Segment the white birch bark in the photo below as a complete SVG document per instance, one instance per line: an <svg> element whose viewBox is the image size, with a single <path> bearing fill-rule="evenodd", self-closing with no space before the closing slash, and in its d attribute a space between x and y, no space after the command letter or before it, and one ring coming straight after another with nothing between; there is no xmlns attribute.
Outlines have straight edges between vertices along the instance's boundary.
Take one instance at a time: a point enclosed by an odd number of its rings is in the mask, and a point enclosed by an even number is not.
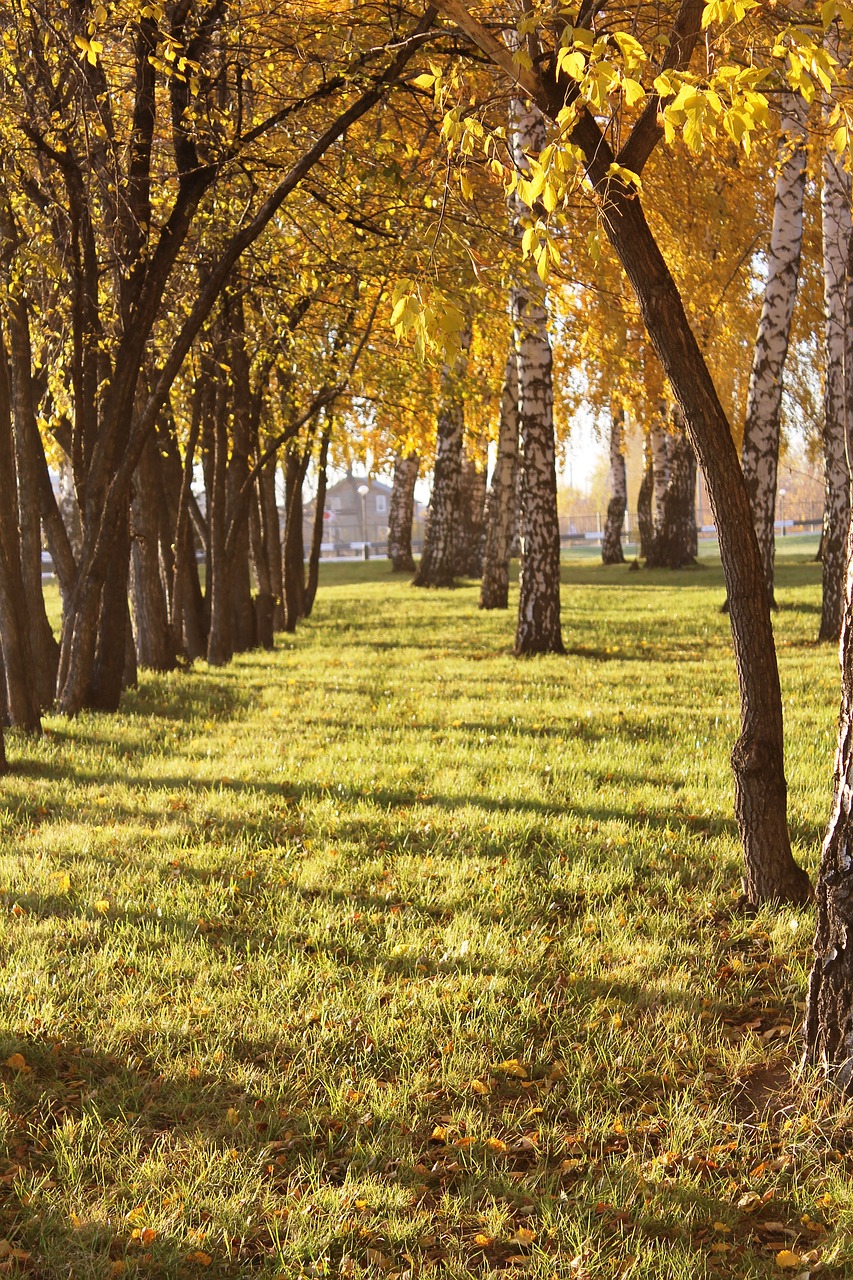
<svg viewBox="0 0 853 1280"><path fill-rule="evenodd" d="M611 496L609 501L602 545L602 563L607 564L624 564L624 554L621 541L621 533L627 507L627 489L625 460L623 450L623 439L624 409L620 406L611 406L610 449L610 482Z"/></svg>
<svg viewBox="0 0 853 1280"><path fill-rule="evenodd" d="M516 493L519 435L517 356L514 343L510 342L501 403L497 456L486 506L486 541L480 601L480 607L484 609L506 608L508 603L509 567L517 510Z"/></svg>
<svg viewBox="0 0 853 1280"><path fill-rule="evenodd" d="M509 293L518 361L520 432L521 546L519 608L515 644L515 653L563 652L560 624L560 541L557 505L555 444L553 417L552 355L548 330L547 294L531 260L519 266L517 280ZM510 106L510 143L514 163L521 174L529 171L527 153L539 154L545 145L545 120L536 106L516 97ZM516 237L520 242L524 220L530 217L530 211L515 195L511 199L511 222Z"/></svg>
<svg viewBox="0 0 853 1280"><path fill-rule="evenodd" d="M823 169L822 209L826 372L825 376L823 433L825 498L822 550L823 558L823 587L822 612L819 636L820 640L837 640L840 634L844 600L845 551L850 514L850 477L847 456L848 379L845 372L853 367L851 357L851 338L846 325L846 283L851 240L851 180L840 159L827 148Z"/></svg>
<svg viewBox="0 0 853 1280"><path fill-rule="evenodd" d="M767 257L767 277L749 384L742 451L742 463L766 576L769 599L774 600L774 526L784 366L788 349L792 316L797 294L803 227L808 107L799 94L786 93L780 103L780 131L771 239Z"/></svg>
<svg viewBox="0 0 853 1280"><path fill-rule="evenodd" d="M405 453L398 451L396 456L389 516L388 558L392 561L392 572L411 572L416 568L412 552L412 527L414 508L414 491L418 473L420 460L416 452Z"/></svg>
<svg viewBox="0 0 853 1280"><path fill-rule="evenodd" d="M453 371L445 365L441 377L441 397L437 423L436 453L432 489L422 554L412 585L430 587L453 586L455 567L455 544L456 510L458 503L463 451L464 421L464 404L461 385L467 365L469 335L463 335L463 349Z"/></svg>
<svg viewBox="0 0 853 1280"><path fill-rule="evenodd" d="M659 534L663 523L665 498L670 478L670 439L667 427L667 405L662 401L650 432L651 448L654 477L654 527L655 535Z"/></svg>

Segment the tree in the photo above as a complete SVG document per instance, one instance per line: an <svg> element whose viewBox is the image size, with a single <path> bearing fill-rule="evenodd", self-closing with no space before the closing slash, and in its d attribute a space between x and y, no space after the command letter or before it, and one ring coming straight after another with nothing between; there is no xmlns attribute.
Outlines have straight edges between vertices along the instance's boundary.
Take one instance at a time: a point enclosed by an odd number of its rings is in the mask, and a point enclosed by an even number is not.
<svg viewBox="0 0 853 1280"><path fill-rule="evenodd" d="M621 538L627 504L627 492L625 462L623 451L623 432L625 413L621 406L614 405L611 409L610 454L611 496L609 501L602 543L602 562L607 565L624 563L624 555L622 547Z"/></svg>
<svg viewBox="0 0 853 1280"><path fill-rule="evenodd" d="M509 566L517 521L517 480L519 437L519 406L516 343L511 342L508 349L500 412L500 421L496 462L486 503L486 539L480 600L480 607L484 609L508 608Z"/></svg>
<svg viewBox="0 0 853 1280"><path fill-rule="evenodd" d="M389 518L388 553L393 572L414 572L416 567L412 551L412 528L414 509L414 493L420 462L418 454L413 450L404 454L400 449L395 460Z"/></svg>
<svg viewBox="0 0 853 1280"><path fill-rule="evenodd" d="M635 180L662 133L658 118L666 104L692 138L697 124L695 113L675 104L693 99L673 83L672 104L660 103L660 89L655 89L619 153L615 156L592 111L600 100L605 46L595 58L595 46L542 49L540 43L550 33L532 18L535 55L528 70L459 0L441 0L437 7L554 121L559 121L575 155L580 155L590 188L606 206L605 230L637 296L645 324L678 401L705 478L716 519L730 605L730 615L741 698L741 733L732 753L736 815L745 855L747 897L753 902L776 899L805 901L812 895L808 878L793 860L787 827L781 694L762 564L743 476L728 423L675 284L647 222ZM659 74L686 67L699 36L703 7L694 0L684 0L670 34ZM561 154L557 146L530 181L543 192L549 182L558 204L561 179L551 157ZM622 71L605 71L610 85L621 80ZM742 132L750 125L740 116Z"/></svg>

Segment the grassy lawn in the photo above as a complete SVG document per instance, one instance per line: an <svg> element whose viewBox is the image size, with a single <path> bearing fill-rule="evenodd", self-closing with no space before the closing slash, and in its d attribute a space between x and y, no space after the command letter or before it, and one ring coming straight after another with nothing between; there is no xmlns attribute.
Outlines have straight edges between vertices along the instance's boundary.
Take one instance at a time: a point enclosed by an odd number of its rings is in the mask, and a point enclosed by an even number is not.
<svg viewBox="0 0 853 1280"><path fill-rule="evenodd" d="M811 912L736 913L741 880L728 759L738 721L720 570L711 562L677 576L602 569L588 553L564 564L563 624L568 656L518 662L511 657L513 616L479 613L476 585L425 594L390 578L385 562L327 566L313 619L272 653L243 655L231 668L145 678L116 717L50 719L42 743L8 742L16 773L1 783L0 922L4 988L0 1034L0 1271L50 1277L512 1276L701 1278L853 1273L850 1116L811 1083L792 1077L810 953ZM790 809L797 854L814 870L828 808L839 684L834 650L815 646L820 572L794 537L780 556L777 628L789 742Z"/></svg>

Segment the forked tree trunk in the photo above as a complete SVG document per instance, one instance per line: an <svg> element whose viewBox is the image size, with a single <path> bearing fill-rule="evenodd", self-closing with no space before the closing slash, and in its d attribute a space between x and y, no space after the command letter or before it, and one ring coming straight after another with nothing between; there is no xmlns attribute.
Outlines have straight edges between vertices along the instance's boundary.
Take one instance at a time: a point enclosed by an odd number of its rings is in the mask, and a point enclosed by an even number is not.
<svg viewBox="0 0 853 1280"><path fill-rule="evenodd" d="M774 530L783 377L799 275L803 226L808 108L799 94L785 93L780 100L780 133L771 240L768 253L764 298L750 376L742 451L742 463L765 572L769 600L775 605L774 590L775 537Z"/></svg>
<svg viewBox="0 0 853 1280"><path fill-rule="evenodd" d="M453 585L455 558L455 512L458 500L463 450L464 412L461 384L466 364L464 352L457 362L456 370L452 373L445 365L441 377L441 397L437 425L436 450L432 490L421 559L412 584L418 587L448 587Z"/></svg>
<svg viewBox="0 0 853 1280"><path fill-rule="evenodd" d="M853 539L849 539L843 624L840 650L842 690L832 809L824 841L816 894L817 910L814 963L810 974L805 1028L805 1059L819 1066L829 1080L848 1096L853 1096L853 947L849 944L853 935L853 740Z"/></svg>
<svg viewBox="0 0 853 1280"><path fill-rule="evenodd" d="M823 574L822 608L819 640L836 641L840 634L844 603L845 553L850 514L849 426L847 422L850 398L846 371L853 363L853 336L847 332L845 310L846 275L851 243L851 180L842 160L828 148L824 159L822 205L826 367L825 376L823 433L825 498L822 552Z"/></svg>
<svg viewBox="0 0 853 1280"><path fill-rule="evenodd" d="M462 577L480 578L482 574L485 537L485 513L486 481L485 472L463 453L459 491L456 514L455 553L455 574Z"/></svg>
<svg viewBox="0 0 853 1280"><path fill-rule="evenodd" d="M520 432L520 515L521 545L518 616L515 639L515 655L564 652L560 626L560 534L557 508L556 453L553 415L552 354L548 332L547 295L532 260L519 267L520 280L510 290L510 308L518 357ZM510 145L515 169L521 174L529 173L528 153L538 154L545 148L545 121L537 105L515 97L510 106ZM511 199L513 232L519 242L531 211L515 195Z"/></svg>
<svg viewBox="0 0 853 1280"><path fill-rule="evenodd" d="M624 408L611 405L610 454L610 471L611 497L609 501L602 543L602 561L605 566L624 563L624 554L622 546L621 537L627 506L627 486L625 461L623 449Z"/></svg>
<svg viewBox="0 0 853 1280"><path fill-rule="evenodd" d="M305 614L306 618L311 616L318 586L320 557L325 526L325 503L328 480L328 454L333 422L328 418L322 435L318 463L318 479L311 547L309 555L307 581L305 595Z"/></svg>
<svg viewBox="0 0 853 1280"><path fill-rule="evenodd" d="M416 566L412 551L412 530L414 510L414 492L418 474L420 460L418 454L413 451L406 454L399 450L396 454L389 517L388 557L391 562L392 572L414 572Z"/></svg>
<svg viewBox="0 0 853 1280"><path fill-rule="evenodd" d="M650 435L646 434L644 442L644 470L637 498L638 554L639 558L647 561L654 545L654 523L652 505L654 489L654 462Z"/></svg>
<svg viewBox="0 0 853 1280"><path fill-rule="evenodd" d="M484 609L503 609L508 607L509 568L517 514L517 480L519 433L517 355L514 343L510 342L500 409L500 421L496 463L486 503L486 537L480 607Z"/></svg>

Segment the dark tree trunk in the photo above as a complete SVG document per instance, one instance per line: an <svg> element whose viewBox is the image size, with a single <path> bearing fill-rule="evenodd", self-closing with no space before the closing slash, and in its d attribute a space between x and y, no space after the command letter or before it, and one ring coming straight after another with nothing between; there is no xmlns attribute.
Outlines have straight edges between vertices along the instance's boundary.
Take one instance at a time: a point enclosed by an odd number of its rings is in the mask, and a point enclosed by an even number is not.
<svg viewBox="0 0 853 1280"><path fill-rule="evenodd" d="M96 640L91 682L85 704L93 709L110 712L118 711L122 690L135 682L135 670L128 599L128 586L130 551L129 514L126 510L119 518L111 541L112 551L110 571L101 589L97 621Z"/></svg>
<svg viewBox="0 0 853 1280"><path fill-rule="evenodd" d="M652 501L654 490L654 462L650 438L647 434L644 444L644 470L637 498L637 519L639 548L638 552L639 558L648 561L654 542L654 523L652 509Z"/></svg>
<svg viewBox="0 0 853 1280"><path fill-rule="evenodd" d="M229 526L238 506L238 497L248 477L252 429L252 399L249 364L245 343L245 317L242 296L227 299L226 313L231 332L230 350L233 391L233 420L231 456L228 467L226 504ZM250 650L256 643L255 614L251 590L248 504L239 521L229 560L232 618L232 640L234 652Z"/></svg>
<svg viewBox="0 0 853 1280"><path fill-rule="evenodd" d="M212 418L212 449L208 450L206 474L208 542L207 551L207 581L206 590L209 613L207 660L211 666L227 665L233 655L233 615L229 565L226 553L227 520L226 493L228 461L227 389L221 378L217 386L216 402Z"/></svg>
<svg viewBox="0 0 853 1280"><path fill-rule="evenodd" d="M436 449L432 491L428 513L422 556L412 583L418 587L450 587L454 583L456 515L463 453L464 407L461 388L467 357L461 356L453 373L445 366L441 378L441 398L437 424Z"/></svg>
<svg viewBox="0 0 853 1280"><path fill-rule="evenodd" d="M803 903L812 898L809 878L793 859L787 826L781 691L762 559L757 543L748 496L731 430L689 323L677 289L633 192L613 187L606 144L592 118L584 115L571 136L584 147L590 179L608 197L607 233L637 294L646 326L682 410L693 447L702 466L716 522L727 589L741 701L741 732L732 752L736 817L745 852L745 895L753 903L781 900Z"/></svg>
<svg viewBox="0 0 853 1280"><path fill-rule="evenodd" d="M0 342L0 643L2 647L6 710L11 724L33 733L41 732L39 696L34 677L29 620L26 610L22 576L17 511L16 475L12 433L11 390L5 350Z"/></svg>
<svg viewBox="0 0 853 1280"><path fill-rule="evenodd" d="M485 542L485 514L486 480L485 472L463 453L456 513L456 531L454 537L454 575L471 578L482 577Z"/></svg>
<svg viewBox="0 0 853 1280"><path fill-rule="evenodd" d="M517 486L519 427L517 357L515 346L511 341L508 354L501 404L497 456L491 485L486 502L486 537L480 607L484 609L503 609L508 607L509 566L517 521Z"/></svg>
<svg viewBox="0 0 853 1280"><path fill-rule="evenodd" d="M8 302L9 348L17 485L17 505L24 605L29 622L31 652L34 665L33 678L41 708L46 709L53 704L56 688L59 648L46 614L41 577L41 491L38 453L43 452L38 434L32 377L32 356L27 305L22 297L12 294Z"/></svg>
<svg viewBox="0 0 853 1280"><path fill-rule="evenodd" d="M418 474L420 459L416 452L405 453L398 451L396 455L389 518L388 557L391 562L392 572L414 572L416 567L412 551L412 529L414 509L414 491Z"/></svg>
<svg viewBox="0 0 853 1280"><path fill-rule="evenodd" d="M624 408L611 406L610 452L611 496L609 501L602 543L602 561L605 566L624 563L624 556L621 539L627 504L627 491L625 462L623 450Z"/></svg>
<svg viewBox="0 0 853 1280"><path fill-rule="evenodd" d="M136 470L131 508L131 589L137 662L139 666L157 671L171 671L176 665L175 644L170 626L160 562L160 501L162 485L161 460L156 441L152 438L146 444Z"/></svg>
<svg viewBox="0 0 853 1280"><path fill-rule="evenodd" d="M312 536L309 558L307 583L305 595L305 618L310 617L315 599L318 585L320 556L324 530L325 505L328 477L328 454L332 428L332 420L328 418L322 435L318 463L318 480Z"/></svg>
<svg viewBox="0 0 853 1280"><path fill-rule="evenodd" d="M279 512L276 495L276 479L278 463L276 457L261 471L259 479L262 538L266 553L271 592L273 596L273 631L282 631L284 624L282 539Z"/></svg>
<svg viewBox="0 0 853 1280"><path fill-rule="evenodd" d="M283 551L283 564L285 631L289 633L295 632L298 623L305 615L305 577L303 531L303 510L302 487L306 466L296 447L292 445L287 451L285 459L285 492L286 512Z"/></svg>
<svg viewBox="0 0 853 1280"><path fill-rule="evenodd" d="M853 538L849 538L845 603L840 650L842 689L832 811L824 841L817 887L817 915L814 964L810 975L805 1030L805 1059L820 1066L828 1079L847 1096L853 1096L853 947L849 944L853 933L853 733Z"/></svg>

